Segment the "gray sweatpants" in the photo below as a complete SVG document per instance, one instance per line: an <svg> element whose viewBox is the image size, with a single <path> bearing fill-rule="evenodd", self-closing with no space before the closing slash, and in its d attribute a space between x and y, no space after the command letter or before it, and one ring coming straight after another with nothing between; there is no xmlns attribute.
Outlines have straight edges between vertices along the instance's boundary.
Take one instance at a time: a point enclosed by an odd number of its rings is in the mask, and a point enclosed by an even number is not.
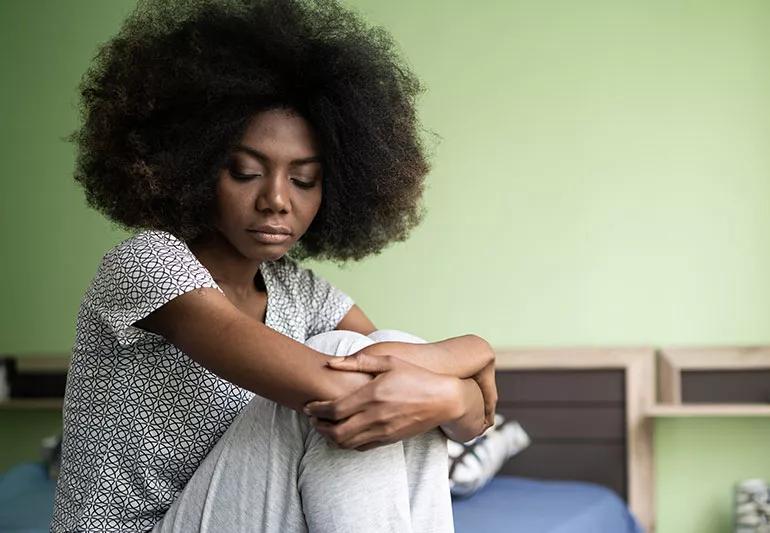
<svg viewBox="0 0 770 533"><path fill-rule="evenodd" d="M305 415L256 395L237 417L200 465L177 499L153 529L153 533L182 532L265 533L324 532L405 533L454 532L448 480L448 456L445 436L437 429L409 439L363 452L338 448L314 429ZM348 331L333 331L314 336L306 341L307 345L328 355L348 355L370 344L387 340L417 343L427 342L407 333L394 330L380 330L367 336Z"/></svg>

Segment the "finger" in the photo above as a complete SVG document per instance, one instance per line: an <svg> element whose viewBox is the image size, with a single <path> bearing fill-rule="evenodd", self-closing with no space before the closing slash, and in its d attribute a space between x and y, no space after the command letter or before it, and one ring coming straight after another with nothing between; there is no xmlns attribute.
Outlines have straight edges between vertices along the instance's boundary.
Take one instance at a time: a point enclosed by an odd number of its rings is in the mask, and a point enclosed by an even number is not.
<svg viewBox="0 0 770 533"><path fill-rule="evenodd" d="M353 371L377 374L392 370L394 363L392 357L387 355L381 356L370 355L362 352L356 354L344 357L336 357L326 362L327 366L339 370Z"/></svg>
<svg viewBox="0 0 770 533"><path fill-rule="evenodd" d="M385 444L386 431L381 427L373 427L357 434L345 441L338 443L339 447L346 449L351 449L360 447L366 445L377 443L381 445Z"/></svg>
<svg viewBox="0 0 770 533"><path fill-rule="evenodd" d="M329 410L329 405L334 402L331 399L326 401L314 401L306 403L303 409L303 413L312 417L327 418L323 415Z"/></svg>
<svg viewBox="0 0 770 533"><path fill-rule="evenodd" d="M313 425L317 431L334 442L340 444L350 439L363 432L370 430L374 421L374 417L369 413L360 413L340 423L332 423L321 420L317 420Z"/></svg>
<svg viewBox="0 0 770 533"><path fill-rule="evenodd" d="M366 384L345 397L330 401L318 401L307 404L305 408L305 413L309 415L334 421L340 421L364 410L369 406L373 399L373 389L370 384Z"/></svg>
<svg viewBox="0 0 770 533"><path fill-rule="evenodd" d="M361 446L354 448L359 451L366 451L375 448L387 445L389 443L380 442L377 441Z"/></svg>

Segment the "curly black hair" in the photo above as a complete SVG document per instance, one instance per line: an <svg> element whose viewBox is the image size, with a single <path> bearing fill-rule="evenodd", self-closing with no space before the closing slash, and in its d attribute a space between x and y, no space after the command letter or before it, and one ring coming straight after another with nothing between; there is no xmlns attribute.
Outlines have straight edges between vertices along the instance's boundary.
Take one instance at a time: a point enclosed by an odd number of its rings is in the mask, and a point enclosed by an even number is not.
<svg viewBox="0 0 770 533"><path fill-rule="evenodd" d="M425 215L421 201L425 177L429 170L415 108L417 96L423 91L420 83L398 55L393 40L384 29L367 25L356 14L332 0L140 0L115 37L102 45L80 84L82 126L67 137L78 147L74 178L84 187L88 204L125 229L163 229L188 242L213 229L217 175L255 112L285 106L301 114L312 126L321 144L324 173L322 203L314 222L289 254L297 259L357 260L380 251L390 242L403 240Z"/></svg>

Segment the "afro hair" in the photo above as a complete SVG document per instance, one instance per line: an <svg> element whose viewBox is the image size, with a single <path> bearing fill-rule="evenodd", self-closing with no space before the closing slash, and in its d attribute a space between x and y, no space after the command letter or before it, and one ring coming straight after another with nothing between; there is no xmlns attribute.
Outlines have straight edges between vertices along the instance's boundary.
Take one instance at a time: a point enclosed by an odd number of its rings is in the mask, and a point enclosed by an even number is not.
<svg viewBox="0 0 770 533"><path fill-rule="evenodd" d="M398 55L392 38L382 28L369 26L354 13L332 0L309 1L297 0L140 0L115 37L101 46L80 84L82 125L67 138L78 146L74 178L84 187L88 204L127 230L162 229L188 241L213 230L217 176L254 113L276 107L288 107L300 113L312 126L321 145L324 176L322 202L314 222L288 254L297 259L357 260L380 251L390 242L404 240L424 215L421 199L428 167L415 108L421 85Z"/></svg>

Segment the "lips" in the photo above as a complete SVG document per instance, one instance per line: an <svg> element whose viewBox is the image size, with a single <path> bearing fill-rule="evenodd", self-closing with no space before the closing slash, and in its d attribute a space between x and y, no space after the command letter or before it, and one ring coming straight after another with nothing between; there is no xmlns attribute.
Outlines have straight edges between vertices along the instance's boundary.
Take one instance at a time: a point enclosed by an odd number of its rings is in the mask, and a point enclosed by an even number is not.
<svg viewBox="0 0 770 533"><path fill-rule="evenodd" d="M257 242L264 244L283 244L291 241L291 232L287 227L283 226L264 225L256 228L250 229L247 230Z"/></svg>
<svg viewBox="0 0 770 533"><path fill-rule="evenodd" d="M287 227L283 226L263 225L256 228L252 228L247 231L273 234L277 234L290 235L291 231Z"/></svg>

